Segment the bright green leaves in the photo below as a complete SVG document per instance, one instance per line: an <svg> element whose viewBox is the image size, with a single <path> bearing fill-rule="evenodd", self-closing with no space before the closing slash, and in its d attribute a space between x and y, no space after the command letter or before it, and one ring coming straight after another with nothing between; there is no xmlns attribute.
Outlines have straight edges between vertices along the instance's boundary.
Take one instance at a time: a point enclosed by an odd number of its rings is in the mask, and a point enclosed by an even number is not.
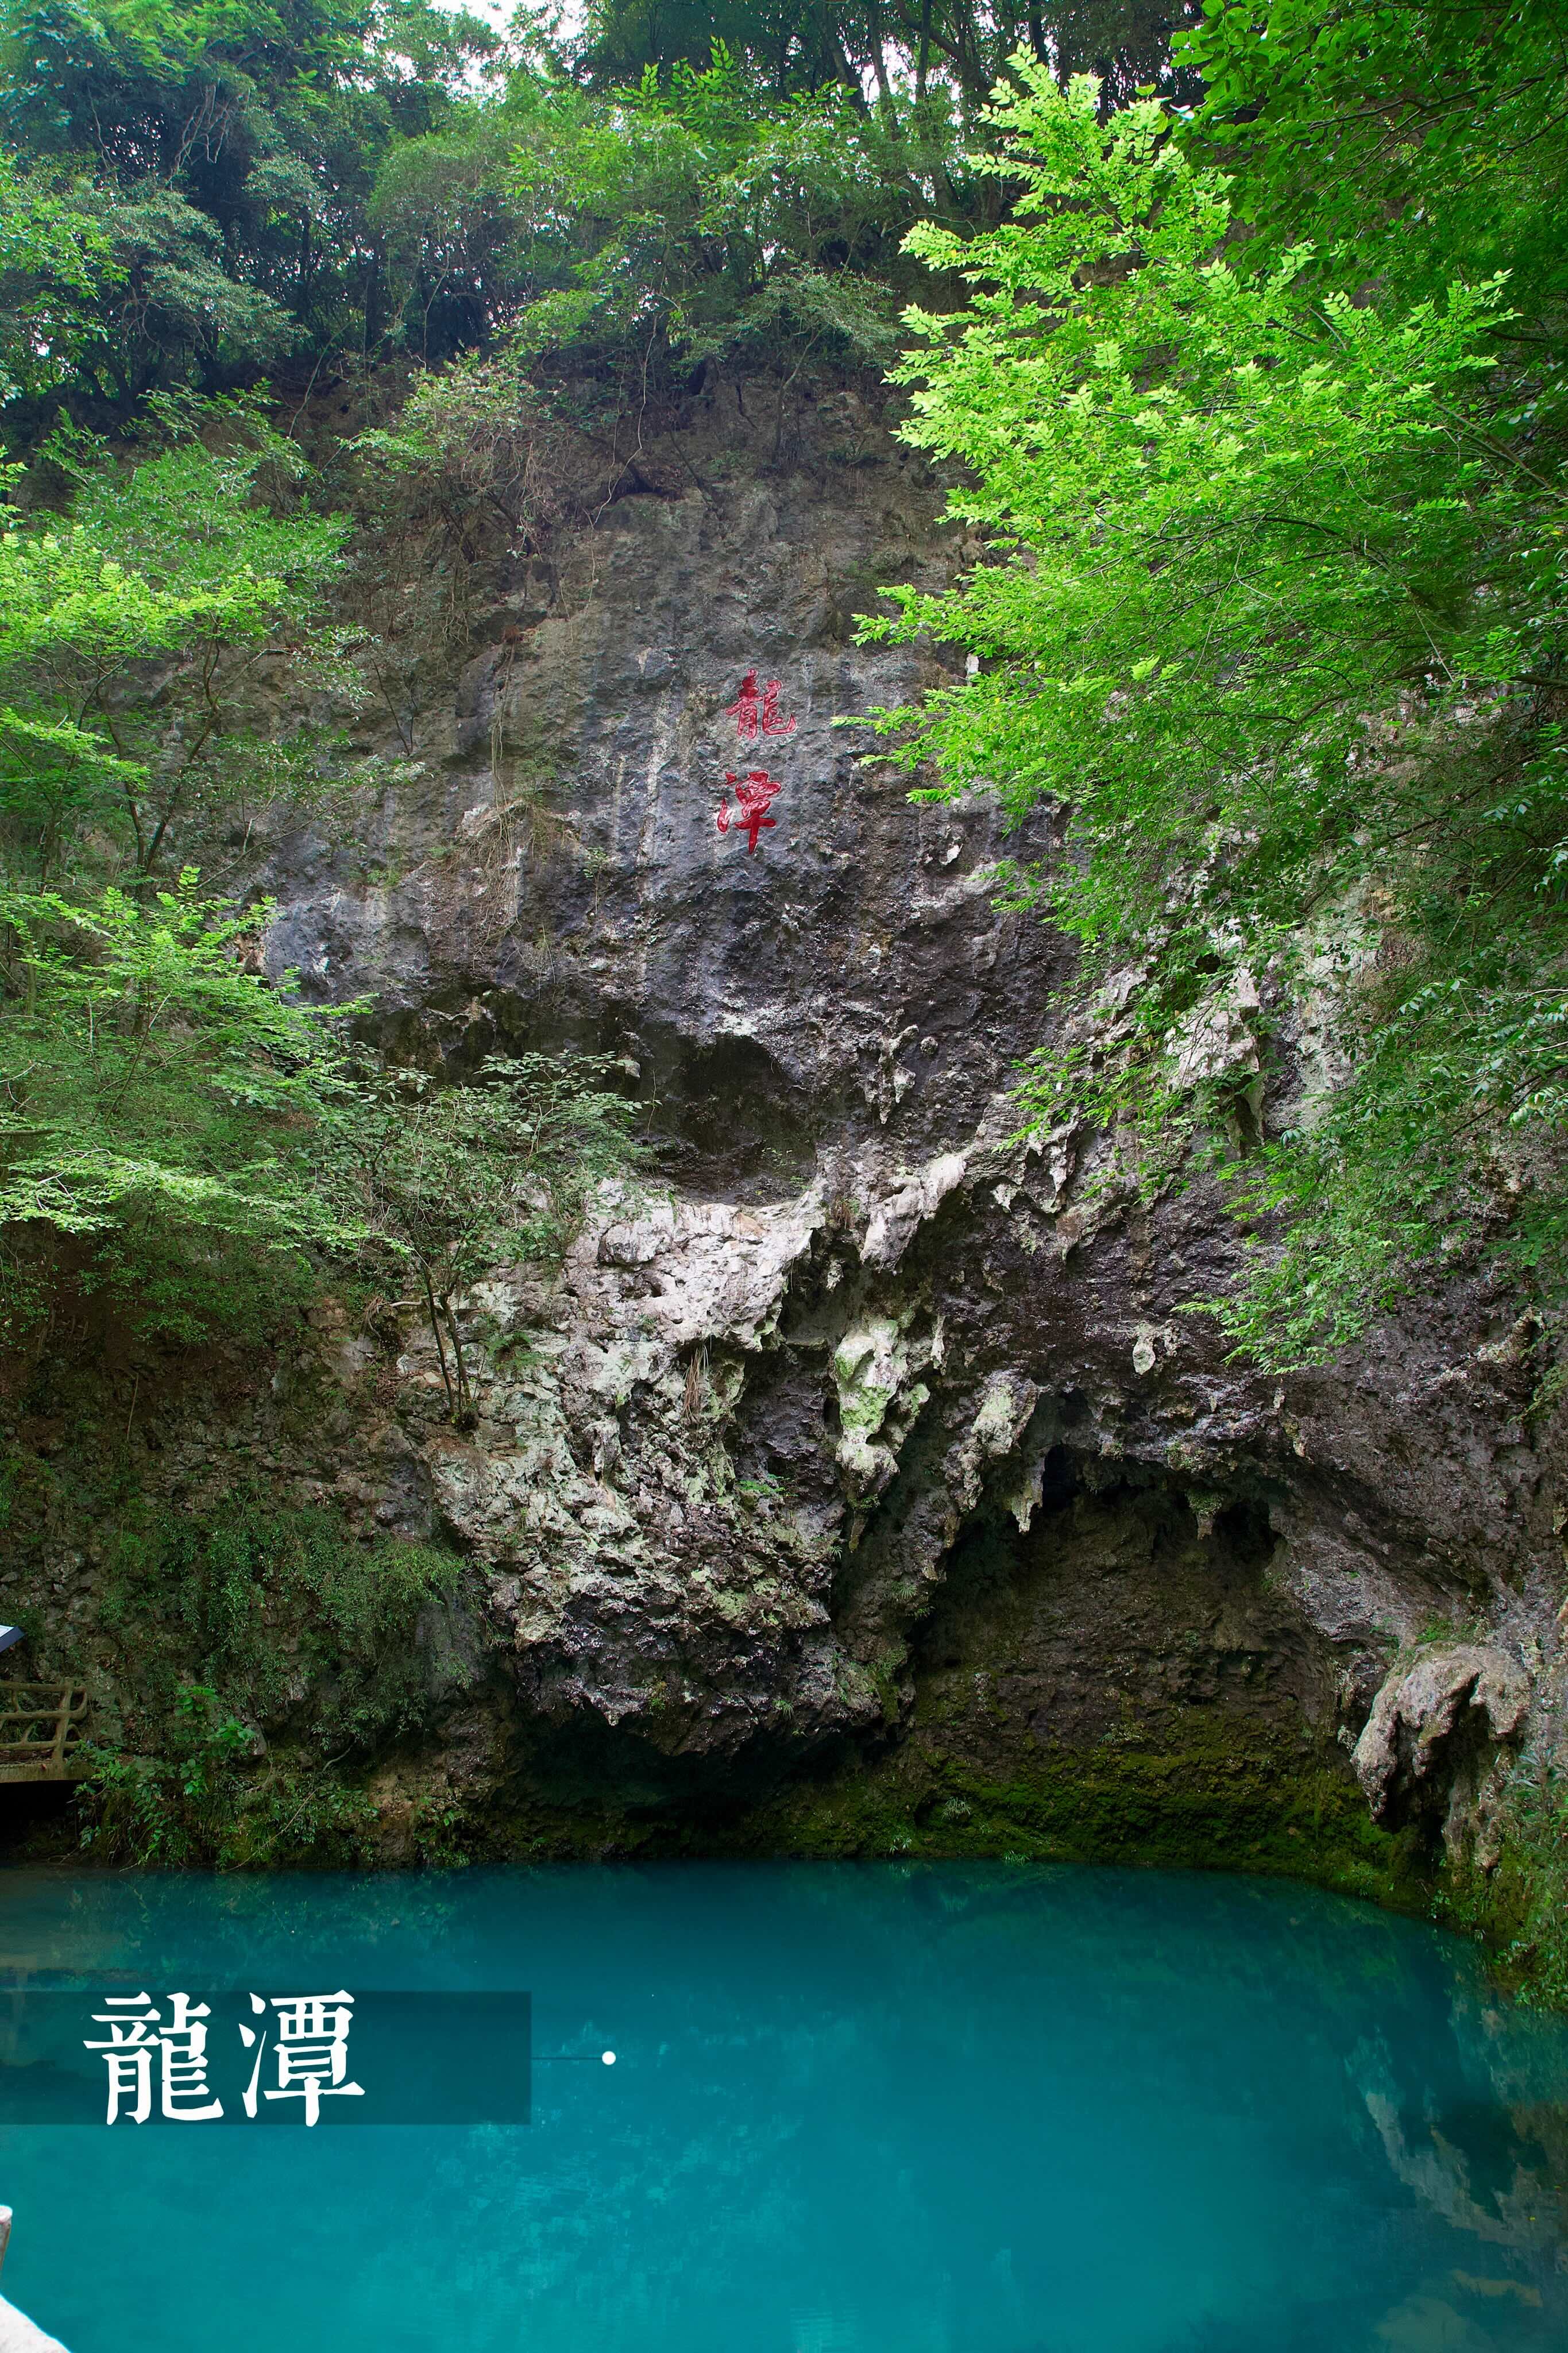
<svg viewBox="0 0 1568 2353"><path fill-rule="evenodd" d="M310 1152L319 1123L343 1092L335 1053L321 1023L245 968L244 951L266 927L267 907L236 913L200 897L193 875L149 902L110 890L90 904L71 903L52 893L9 890L0 895L6 1006L0 1022L0 1225L39 1225L82 1237L161 1223L281 1247L342 1238L344 1229L318 1194Z"/></svg>
<svg viewBox="0 0 1568 2353"><path fill-rule="evenodd" d="M1394 685L1468 667L1478 618L1495 636L1500 616L1465 605L1462 565L1480 515L1493 562L1519 556L1509 536L1537 494L1504 460L1466 438L1463 412L1473 375L1489 365L1495 290L1390 320L1332 297L1314 305L1297 297L1295 257L1263 280L1242 280L1212 253L1225 218L1216 185L1168 146L1150 160L1159 110L1138 107L1100 131L1088 84L1061 100L1044 71L1017 60L1035 86L1028 104L997 110L999 128L1052 125L1049 168L1036 173L1029 202L1057 207L1042 228L1014 223L963 246L965 273L984 290L956 324L916 316L925 348L897 372L915 388L908 438L973 470L952 508L1018 552L976 570L951 597L897 591L900 636L927 628L1008 667L930 705L914 749L939 754L949 787L993 777L1016 807L1050 794L1100 823L1136 818L1145 853L1189 837L1190 825L1299 827L1303 782L1331 813L1364 719ZM1142 895L1128 871L1067 883L1058 913L1089 935L1154 914L1162 889L1154 857ZM1179 751L1189 786L1173 806L1164 772Z"/></svg>
<svg viewBox="0 0 1568 2353"><path fill-rule="evenodd" d="M13 855L44 881L68 876L83 857L102 867L109 841L136 873L153 873L174 847L184 859L225 809L311 784L281 775L276 733L255 701L263 670L269 691L286 682L291 634L317 617L348 531L342 519L269 507L261 492L286 488L300 469L296 452L235 404L206 404L196 417L217 445L188 438L139 464L75 463L77 495L68 516L13 514L0 539L0 814Z"/></svg>
<svg viewBox="0 0 1568 2353"><path fill-rule="evenodd" d="M981 176L1022 185L1011 219L973 244L931 223L912 231L909 245L933 267L957 270L980 289L975 312L1019 322L1016 301L1026 293L1071 307L1082 271L1125 267L1132 258L1193 269L1212 251L1226 228L1225 181L1216 174L1194 171L1170 144L1164 109L1146 100L1117 114L1109 135L1102 135L1098 117L1099 84L1080 75L1062 92L1048 69L1020 50L1011 62L1016 83L981 119L999 137L996 148L968 158L969 167Z"/></svg>
<svg viewBox="0 0 1568 2353"><path fill-rule="evenodd" d="M1026 185L1013 220L962 245L938 230L915 232L924 258L964 271L974 294L956 321L910 314L922 347L897 372L913 389L908 439L967 469L950 512L988 534L994 554L945 596L895 590L896 617L868 635L931 634L984 658L980 675L880 720L910 761L935 758L946 794L990 785L1016 812L1046 799L1070 812L1069 854L1035 882L1053 918L1085 943L1084 1018L1032 1082L1041 1117L1096 1121L1157 1182L1197 1119L1255 1143L1258 1045L1275 1028L1329 1023L1352 1072L1328 1103L1285 1096L1242 1206L1296 1210L1300 1238L1229 1320L1259 1354L1298 1355L1341 1339L1446 1232L1470 1227L1502 1183L1510 1218L1538 1257L1568 1242L1568 1208L1555 1178L1490 1145L1555 1101L1561 855L1568 818L1558 766L1544 758L1564 650L1564 411L1553 381L1526 383L1498 359L1510 313L1497 280L1394 305L1325 281L1314 254L1235 241L1224 177L1191 161L1157 106L1135 106L1100 128L1089 82L1060 95L1047 72L1017 57L1024 94L995 108L996 169ZM1237 1031L1235 1054L1194 1054L1194 1039Z"/></svg>
<svg viewBox="0 0 1568 2353"><path fill-rule="evenodd" d="M268 505L261 492L289 493L297 455L236 404L208 404L194 417L214 445L188 437L140 462L113 463L79 435L58 442L58 459L77 483L68 513L12 513L0 553L0 832L9 877L0 896L0 1227L5 1228L7 1287L18 1299L37 1286L15 1277L70 1239L78 1281L115 1290L165 1336L194 1337L234 1276L234 1254L342 1242L346 1231L326 1201L310 1152L342 1088L322 1026L245 966L268 919L266 907L238 912L184 874L174 891L153 892L149 881L242 813L316 786L314 747L290 745L257 698L259 664L269 690L288 678L288 633L313 619L345 533L341 522Z"/></svg>
<svg viewBox="0 0 1568 2353"><path fill-rule="evenodd" d="M500 1264L552 1260L564 1245L589 1187L630 1167L637 1157L629 1134L636 1104L606 1083L616 1065L598 1057L530 1054L514 1059L490 1058L468 1086L438 1086L416 1072L359 1070L357 1092L333 1123L330 1163L334 1197L363 1236L363 1247L420 1297L435 1345L450 1417L463 1422L473 1411L468 1367L454 1300Z"/></svg>

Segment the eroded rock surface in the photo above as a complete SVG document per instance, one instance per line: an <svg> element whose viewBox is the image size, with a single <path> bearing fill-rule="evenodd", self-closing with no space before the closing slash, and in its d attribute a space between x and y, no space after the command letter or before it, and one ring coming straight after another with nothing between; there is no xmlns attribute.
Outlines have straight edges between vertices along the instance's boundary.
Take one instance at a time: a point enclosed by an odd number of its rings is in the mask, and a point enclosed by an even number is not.
<svg viewBox="0 0 1568 2353"><path fill-rule="evenodd" d="M929 480L847 393L805 418L773 465L773 427L726 385L701 397L641 470L667 493L623 498L510 584L448 704L418 715L419 786L388 796L374 839L408 867L395 883L363 883L322 844L281 844L271 880L285 905L271 952L334 996L368 993L459 1064L498 1043L582 1039L626 1057L668 1136L672 1183L604 1202L546 1308L502 1271L469 1305L482 1411L470 1434L437 1427L436 1370L412 1325L397 1358L396 1421L430 1507L480 1562L524 1714L655 1790L783 1771L827 1740L886 1734L913 1705L917 1659L958 1565L999 1540L1048 1548L1065 1623L1097 1620L1109 1520L1139 1556L1137 1668L1120 1687L1120 1717L1148 1728L1183 1692L1211 1689L1242 1717L1279 1702L1314 1745L1359 1735L1386 1664L1426 1627L1480 1610L1495 1627L1479 1702L1499 1740L1523 1720L1529 1630L1541 1625L1561 1567L1524 1411L1535 1377L1533 1339L1480 1281L1462 1279L1331 1374L1276 1384L1228 1365L1191 1301L1225 1282L1234 1242L1208 1197L1173 1194L1154 1212L1086 1194L1083 1138L1016 1140L1011 1072L1047 1031L1065 949L1034 917L1001 910L990 873L999 855L1050 856L1049 821L1008 839L987 801L918 806L852 720L942 675L936 654L848 642L878 582L951 563ZM1384 1814L1452 1747L1430 1711L1403 1748L1415 1683L1381 1699L1357 1760ZM760 758L784 785L756 856L713 821L724 775ZM1026 1746L1105 1722L1070 1676L1037 1678L1013 1735ZM793 735L739 744L726 711L746 670L780 680ZM1192 1058L1257 1070L1254 991L1194 1029ZM1233 1596L1200 1602L1163 1564L1179 1552Z"/></svg>
<svg viewBox="0 0 1568 2353"><path fill-rule="evenodd" d="M228 1462L258 1456L296 1493L330 1496L363 1527L445 1532L475 1560L489 1644L445 1736L470 1790L668 1810L751 1803L797 1774L910 1744L999 1786L1056 1759L1180 1756L1200 1736L1216 1772L1264 1747L1354 1791L1350 1747L1375 1811L1392 1820L1437 1789L1451 1837L1485 1791L1454 1774L1477 1723L1495 1748L1525 1730L1534 1681L1559 1653L1554 1460L1530 1408L1544 1368L1542 1336L1485 1278L1462 1271L1331 1372L1278 1383L1230 1363L1193 1303L1226 1283L1236 1243L1210 1195L1171 1191L1153 1210L1091 1189L1093 1152L1072 1132L1018 1141L1014 1071L1048 1032L1068 952L1037 919L998 905L996 860L1054 854L1049 818L1010 839L988 800L919 805L853 720L963 666L961 655L851 643L879 581L937 573L967 553L935 526L936 491L851 392L825 398L779 432L772 396L717 385L638 454L637 493L502 570L459 676L405 723L414 748L362 721L364 745L405 761L351 848L306 832L271 843L261 881L281 902L268 953L323 998L370 997L405 1050L462 1070L489 1049L577 1042L623 1058L665 1147L662 1173L604 1197L554 1283L502 1267L466 1303L479 1419L461 1432L443 1420L439 1368L412 1310L320 1335L321 1366L287 1367L227 1409ZM714 824L725 774L761 761L784 783L756 855ZM1258 1071L1255 992L1194 1023L1192 1067ZM276 1435L289 1391L326 1366L343 1405L310 1461ZM746 670L779 680L793 734L740 744L726 712ZM145 1475L173 1493L213 1492L210 1439L171 1439ZM1461 1620L1481 1627L1480 1647L1410 1648Z"/></svg>
<svg viewBox="0 0 1568 2353"><path fill-rule="evenodd" d="M1355 1768L1375 1820L1394 1824L1436 1809L1451 1841L1458 1837L1497 1764L1499 1750L1518 1739L1529 1714L1531 1681L1520 1662L1497 1647L1458 1644L1430 1648L1392 1673L1380 1691L1354 1753Z"/></svg>

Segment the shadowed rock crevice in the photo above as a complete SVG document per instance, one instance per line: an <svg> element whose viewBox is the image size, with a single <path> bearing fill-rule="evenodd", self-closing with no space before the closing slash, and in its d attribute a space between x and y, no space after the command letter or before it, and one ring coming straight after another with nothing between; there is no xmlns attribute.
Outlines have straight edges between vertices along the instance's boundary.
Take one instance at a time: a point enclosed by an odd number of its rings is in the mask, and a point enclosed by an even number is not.
<svg viewBox="0 0 1568 2353"><path fill-rule="evenodd" d="M1256 1505L1236 1503L1215 1512L1164 1482L1120 1480L1092 1465L1088 1479L1064 1448L1047 1457L1042 1495L1025 1531L1007 1514L989 1512L967 1525L954 1547L938 1599L914 1644L911 1665L928 1700L952 1695L955 1679L984 1664L1000 1714L1042 1748L1086 1749L1106 1740L1159 1746L1179 1736L1184 1711L1221 1709L1237 1731L1249 1725L1261 1742L1320 1736L1331 1722L1337 1663L1321 1638L1265 1573L1274 1547Z"/></svg>

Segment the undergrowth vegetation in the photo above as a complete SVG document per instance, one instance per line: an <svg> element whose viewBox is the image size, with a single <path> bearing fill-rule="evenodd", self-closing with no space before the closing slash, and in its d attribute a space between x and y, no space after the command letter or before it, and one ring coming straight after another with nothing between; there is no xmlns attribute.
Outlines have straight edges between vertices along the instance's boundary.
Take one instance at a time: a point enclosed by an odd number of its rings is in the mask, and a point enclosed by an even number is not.
<svg viewBox="0 0 1568 2353"><path fill-rule="evenodd" d="M451 1625L464 1565L455 1553L405 1541L359 1542L327 1509L279 1509L238 1492L222 1512L191 1518L142 1503L125 1514L110 1548L99 1612L126 1715L120 1740L92 1753L93 1776L84 1793L86 1842L113 1859L162 1866L356 1861L375 1816L353 1776L377 1749L425 1725L452 1679Z"/></svg>
<svg viewBox="0 0 1568 2353"><path fill-rule="evenodd" d="M1506 1979L1529 2000L1568 2010L1568 1785L1559 1764L1542 1742L1528 1747L1514 1767L1496 1827L1497 1860L1487 1872L1468 1864L1453 1874L1444 1892L1441 1916L1487 1940Z"/></svg>

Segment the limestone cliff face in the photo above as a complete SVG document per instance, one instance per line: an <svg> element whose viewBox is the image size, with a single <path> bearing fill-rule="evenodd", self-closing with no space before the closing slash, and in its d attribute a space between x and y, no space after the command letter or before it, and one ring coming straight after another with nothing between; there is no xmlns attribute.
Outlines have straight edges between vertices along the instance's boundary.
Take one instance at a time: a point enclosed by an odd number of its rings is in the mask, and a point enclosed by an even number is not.
<svg viewBox="0 0 1568 2353"><path fill-rule="evenodd" d="M1223 1283L1234 1240L1204 1192L1171 1195L1154 1211L1084 1197L1086 1138L1016 1139L1009 1073L1048 1030L1065 947L1034 917L999 911L988 872L1000 854L1050 855L1049 827L1008 841L986 802L917 807L865 733L835 725L942 676L937 654L856 649L851 631L878 583L952 562L929 476L847 393L822 399L781 448L773 421L722 385L639 454L636 490L507 575L451 696L414 723L419 776L387 797L368 849L400 879L365 880L356 859L304 838L279 843L268 881L284 903L270 953L331 997L363 994L457 1064L500 1043L592 1042L634 1065L669 1174L604 1202L548 1298L499 1271L468 1310L483 1385L479 1426L458 1434L437 1419L438 1377L411 1320L342 1356L364 1404L356 1478L380 1517L436 1515L479 1561L539 1787L609 1787L651 1806L764 1787L834 1741L896 1742L940 1689L947 1738L983 1759L1142 1743L1180 1749L1184 1719L1223 1717L1343 1767L1390 1661L1433 1626L1481 1625L1522 1683L1547 1663L1562 1575L1551 1485L1524 1413L1542 1370L1533 1329L1473 1276L1415 1308L1331 1373L1278 1384L1227 1364L1190 1302ZM756 855L714 825L724 774L761 761L784 782ZM1452 1694L1429 1750L1518 1740L1527 1715ZM725 711L748 670L780 680L794 733L743 744ZM1236 1008L1224 1050L1252 1051L1247 1007ZM1390 1767L1376 1801L1398 1820L1405 1781Z"/></svg>
<svg viewBox="0 0 1568 2353"><path fill-rule="evenodd" d="M273 841L261 881L281 902L268 955L322 998L370 997L385 1033L461 1069L489 1049L573 1042L617 1053L647 1099L662 1171L603 1200L550 1287L500 1268L465 1311L480 1408L477 1428L453 1430L416 1315L390 1307L363 1331L326 1315L319 1345L342 1398L310 1461L275 1435L298 1365L171 1440L151 1473L173 1493L211 1492L216 1424L299 1494L331 1494L366 1527L446 1532L475 1560L485 1640L425 1763L497 1816L523 1802L689 1821L771 1802L801 1776L871 1767L901 1782L910 1820L950 1828L1053 1773L1081 1792L1114 1761L1143 1763L1139 1805L1181 1811L1188 1773L1234 1776L1260 1756L1365 1810L1349 1750L1384 1820L1445 1819L1461 1840L1492 1763L1544 1719L1563 1579L1553 1481L1528 1410L1544 1368L1536 1329L1479 1277L1462 1272L1330 1373L1276 1383L1226 1362L1207 1323L1182 1311L1225 1282L1235 1239L1205 1192L1171 1192L1154 1210L1086 1192L1093 1145L1071 1132L1019 1143L1013 1070L1048 1032L1068 950L1033 916L999 910L990 871L1000 855L1051 856L1050 825L1008 839L986 801L917 806L865 733L835 725L943 676L937 650L857 649L852 633L879 581L937 573L963 551L936 525L938 490L851 392L822 396L780 434L772 399L723 385L706 391L543 550L503 561L447 689L366 744L407 764L351 848L303 832ZM725 773L763 764L784 783L756 853L714 824ZM794 733L740 743L728 710L747 670L778 681ZM1486 1648L1491 1670L1432 1677L1426 1726L1408 1661L1432 1630ZM1192 1050L1253 1055L1248 1007ZM384 1773L389 1822L411 1767ZM1373 1704L1396 1659L1405 1698Z"/></svg>

